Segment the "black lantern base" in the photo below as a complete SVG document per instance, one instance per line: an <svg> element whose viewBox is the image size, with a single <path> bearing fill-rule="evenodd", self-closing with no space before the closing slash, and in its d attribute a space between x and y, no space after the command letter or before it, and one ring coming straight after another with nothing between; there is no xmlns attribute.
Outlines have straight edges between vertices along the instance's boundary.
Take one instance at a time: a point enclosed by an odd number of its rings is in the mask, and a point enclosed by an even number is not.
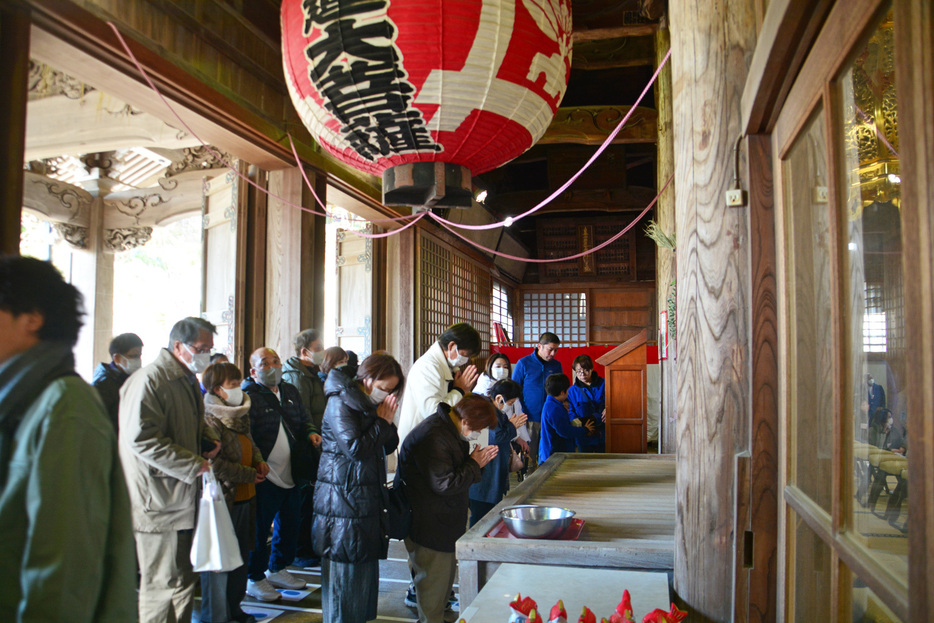
<svg viewBox="0 0 934 623"><path fill-rule="evenodd" d="M383 203L388 206L405 206L431 208L470 208L473 203L473 196L470 170L464 166L440 162L417 162L399 165L386 169L383 173Z"/></svg>

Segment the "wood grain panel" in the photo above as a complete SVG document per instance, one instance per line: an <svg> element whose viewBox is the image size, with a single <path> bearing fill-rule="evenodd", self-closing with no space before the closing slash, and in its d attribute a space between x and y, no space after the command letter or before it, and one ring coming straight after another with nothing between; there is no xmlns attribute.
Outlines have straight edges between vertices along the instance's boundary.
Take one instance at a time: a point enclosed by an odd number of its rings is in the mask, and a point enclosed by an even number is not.
<svg viewBox="0 0 934 623"><path fill-rule="evenodd" d="M300 297L295 296L302 289L302 212L273 197L277 196L286 201L298 204L302 202L303 182L300 171L296 168L270 172L269 179L270 198L267 215L265 345L275 350L283 360L293 355L292 338L301 330Z"/></svg>
<svg viewBox="0 0 934 623"><path fill-rule="evenodd" d="M741 132L739 104L755 39L755 17L752 3L746 0L718 0L699 4L689 0L673 0L670 4L672 51L673 114L678 254L678 386L677 471L678 520L676 524L674 588L692 612L692 621L728 621L733 610L732 551L734 520L734 456L744 439L748 414L748 247L745 211L727 208L723 198L732 178L732 147Z"/></svg>
<svg viewBox="0 0 934 623"><path fill-rule="evenodd" d="M754 134L747 139L749 157L750 203L749 235L751 254L751 326L752 330L751 377L750 477L749 526L755 538L752 566L748 573L748 619L750 623L776 621L778 502L778 442L779 438L778 387L778 357L779 345L777 295L775 219L770 137Z"/></svg>

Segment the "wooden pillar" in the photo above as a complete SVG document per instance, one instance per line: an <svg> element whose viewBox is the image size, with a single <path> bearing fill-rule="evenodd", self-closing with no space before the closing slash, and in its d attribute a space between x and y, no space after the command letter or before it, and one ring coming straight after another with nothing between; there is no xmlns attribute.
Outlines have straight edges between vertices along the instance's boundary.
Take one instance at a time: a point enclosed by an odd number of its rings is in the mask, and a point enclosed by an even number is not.
<svg viewBox="0 0 934 623"><path fill-rule="evenodd" d="M235 308L242 329L242 340L237 342L236 362L247 375L249 370L248 359L251 352L265 343L266 259L267 194L245 183L240 185L245 217L238 220L238 290L235 298L243 303ZM254 165L250 165L247 173L248 177L262 187L266 186L267 173Z"/></svg>
<svg viewBox="0 0 934 623"><path fill-rule="evenodd" d="M302 282L309 279L303 275L303 212L287 203L301 205L304 181L297 167L269 172L268 186L270 193L267 206L266 253L265 270L266 276L265 313L265 345L274 349L284 361L293 354L292 337L303 329L308 328L301 325Z"/></svg>
<svg viewBox="0 0 934 623"><path fill-rule="evenodd" d="M28 11L14 6L7 6L0 9L0 84L4 85L0 93L0 122L4 129L0 143L0 254L19 254L23 184L23 166L25 143L27 96L27 80L30 43L30 19Z"/></svg>
<svg viewBox="0 0 934 623"><path fill-rule="evenodd" d="M749 414L749 257L746 208L727 208L724 197L733 179L733 147L742 132L740 101L755 41L755 13L752 0L713 0L701 4L690 0L671 0L670 4L677 239L677 322L678 326L677 407L677 518L675 532L674 590L692 613L691 621L729 621L733 613L735 490L735 455L745 449Z"/></svg>
<svg viewBox="0 0 934 623"><path fill-rule="evenodd" d="M658 141L656 185L659 189L674 172L674 148L672 130L672 104L671 61L662 70L657 80L655 89L656 95ZM675 420L677 411L676 372L676 334L669 332L668 359L660 361L661 375L661 404L659 438L659 453L669 454L675 452ZM659 247L656 251L656 279L657 311L666 310L676 276L675 252ZM656 208L656 222L666 234L676 233L675 206L676 185L672 183L659 199ZM669 28L658 28L655 39L656 65L660 64L670 48L671 40Z"/></svg>
<svg viewBox="0 0 934 623"><path fill-rule="evenodd" d="M301 328L315 328L327 336L327 329L324 325L325 303L326 222L325 217L302 211L301 268L302 272L300 296L301 302ZM327 175L308 171L307 174L319 199L326 204L327 200ZM323 207L318 205L308 188L303 185L302 205L319 212L323 212ZM326 347L334 345L325 343Z"/></svg>

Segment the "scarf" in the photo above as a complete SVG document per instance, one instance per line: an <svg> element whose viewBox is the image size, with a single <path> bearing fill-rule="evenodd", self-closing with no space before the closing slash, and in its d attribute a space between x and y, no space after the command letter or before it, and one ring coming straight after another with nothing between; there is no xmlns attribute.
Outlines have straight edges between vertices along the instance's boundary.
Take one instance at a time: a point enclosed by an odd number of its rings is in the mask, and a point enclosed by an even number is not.
<svg viewBox="0 0 934 623"><path fill-rule="evenodd" d="M251 406L251 401L249 395L245 394L243 404L235 407L228 405L216 395L210 393L205 395L205 415L207 420L215 420L225 427L239 434L248 434L250 430L250 421L248 416Z"/></svg>
<svg viewBox="0 0 934 623"><path fill-rule="evenodd" d="M5 485L7 470L11 457L13 438L22 418L42 392L51 382L63 376L74 374L74 362L71 345L63 342L50 342L42 341L26 351L11 358L0 367L0 485Z"/></svg>

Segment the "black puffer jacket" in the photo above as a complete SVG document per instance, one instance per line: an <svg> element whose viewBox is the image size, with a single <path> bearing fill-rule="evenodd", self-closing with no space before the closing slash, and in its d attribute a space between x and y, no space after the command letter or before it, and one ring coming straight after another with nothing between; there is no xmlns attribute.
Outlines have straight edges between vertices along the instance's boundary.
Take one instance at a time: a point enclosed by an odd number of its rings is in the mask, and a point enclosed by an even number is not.
<svg viewBox="0 0 934 623"><path fill-rule="evenodd" d="M469 444L460 435L449 415L451 406L441 402L436 412L419 424L406 436L400 452L400 462L396 477L396 487L404 479L412 513L413 521L410 538L421 546L442 552L454 552L457 539L465 533L468 513L468 495L470 486L481 480L482 471L478 463L469 457Z"/></svg>
<svg viewBox="0 0 934 623"><path fill-rule="evenodd" d="M345 563L361 563L387 558L389 540L384 515L384 490L386 486L385 455L394 451L398 444L396 426L381 419L376 415L376 407L356 382L350 380L338 370L332 370L325 383L325 391L328 401L324 414L322 451L314 497L313 545L316 553L333 561Z"/></svg>

